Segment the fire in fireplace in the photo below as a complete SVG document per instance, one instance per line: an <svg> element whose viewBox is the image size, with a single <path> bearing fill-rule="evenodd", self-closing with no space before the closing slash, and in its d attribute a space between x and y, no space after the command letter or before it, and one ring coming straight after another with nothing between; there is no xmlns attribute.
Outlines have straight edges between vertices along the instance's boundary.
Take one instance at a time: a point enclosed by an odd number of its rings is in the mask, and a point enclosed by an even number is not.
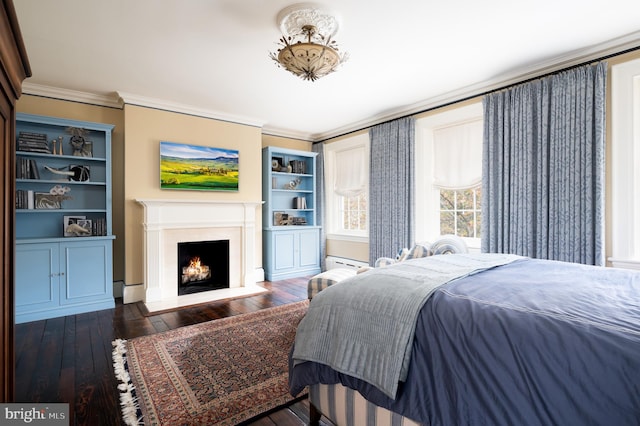
<svg viewBox="0 0 640 426"><path fill-rule="evenodd" d="M218 240L214 241L184 242L178 242L178 295L183 295L225 288L229 288L229 240Z"/></svg>

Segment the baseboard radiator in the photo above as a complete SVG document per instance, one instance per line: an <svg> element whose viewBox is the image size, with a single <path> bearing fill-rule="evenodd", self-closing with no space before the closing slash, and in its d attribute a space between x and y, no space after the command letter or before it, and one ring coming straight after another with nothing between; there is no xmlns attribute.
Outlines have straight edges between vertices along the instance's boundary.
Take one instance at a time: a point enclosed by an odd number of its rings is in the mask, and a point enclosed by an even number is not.
<svg viewBox="0 0 640 426"><path fill-rule="evenodd" d="M362 267L366 267L369 265L365 262L360 261L341 257L333 256L326 256L326 269L329 270L339 268L345 268L357 270Z"/></svg>

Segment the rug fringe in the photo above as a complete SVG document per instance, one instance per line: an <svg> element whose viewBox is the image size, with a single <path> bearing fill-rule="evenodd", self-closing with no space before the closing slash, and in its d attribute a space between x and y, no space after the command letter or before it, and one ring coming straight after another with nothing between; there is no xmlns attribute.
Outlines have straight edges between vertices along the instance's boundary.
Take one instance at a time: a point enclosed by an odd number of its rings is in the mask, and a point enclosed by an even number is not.
<svg viewBox="0 0 640 426"><path fill-rule="evenodd" d="M126 346L126 340L122 339L116 339L111 343L114 348L112 353L114 372L117 379L121 382L117 387L120 392L120 402L123 419L128 426L137 426L144 425L142 419L142 415L138 399L135 394L135 387L131 381L131 378L128 372L126 356L127 351Z"/></svg>

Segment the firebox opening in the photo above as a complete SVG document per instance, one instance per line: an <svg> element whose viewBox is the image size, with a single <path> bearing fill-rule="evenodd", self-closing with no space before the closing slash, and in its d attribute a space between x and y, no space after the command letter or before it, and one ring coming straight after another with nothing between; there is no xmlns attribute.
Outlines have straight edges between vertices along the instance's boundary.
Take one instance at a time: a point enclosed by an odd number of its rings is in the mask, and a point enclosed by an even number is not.
<svg viewBox="0 0 640 426"><path fill-rule="evenodd" d="M218 240L214 241L184 242L178 243L178 295L184 295L225 288L229 288L229 240Z"/></svg>

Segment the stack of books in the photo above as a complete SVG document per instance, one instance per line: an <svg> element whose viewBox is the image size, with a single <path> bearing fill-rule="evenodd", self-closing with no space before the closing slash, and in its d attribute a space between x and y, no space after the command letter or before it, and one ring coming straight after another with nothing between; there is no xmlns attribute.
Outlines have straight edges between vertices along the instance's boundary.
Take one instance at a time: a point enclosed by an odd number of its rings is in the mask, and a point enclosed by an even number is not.
<svg viewBox="0 0 640 426"><path fill-rule="evenodd" d="M292 225L294 225L303 226L307 224L306 218L304 217L292 217L291 220Z"/></svg>
<svg viewBox="0 0 640 426"><path fill-rule="evenodd" d="M25 131L19 133L18 138L18 143L17 150L21 151L34 152L46 153L50 154L51 151L48 145L47 138L46 134L31 132L23 132Z"/></svg>

